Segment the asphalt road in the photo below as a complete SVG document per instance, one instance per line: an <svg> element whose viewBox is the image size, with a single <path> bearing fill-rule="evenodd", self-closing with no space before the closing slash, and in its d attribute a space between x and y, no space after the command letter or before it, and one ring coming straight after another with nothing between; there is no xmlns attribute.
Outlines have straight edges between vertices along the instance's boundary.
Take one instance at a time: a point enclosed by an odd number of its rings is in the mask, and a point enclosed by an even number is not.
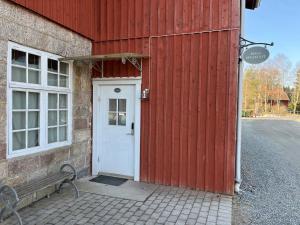
<svg viewBox="0 0 300 225"><path fill-rule="evenodd" d="M242 147L242 171L243 181L241 187L242 190L240 195L236 197L235 206L239 210L234 210L234 216L235 224L280 225L300 225L300 122L285 120L266 120L257 119L253 120L243 120Z"/></svg>

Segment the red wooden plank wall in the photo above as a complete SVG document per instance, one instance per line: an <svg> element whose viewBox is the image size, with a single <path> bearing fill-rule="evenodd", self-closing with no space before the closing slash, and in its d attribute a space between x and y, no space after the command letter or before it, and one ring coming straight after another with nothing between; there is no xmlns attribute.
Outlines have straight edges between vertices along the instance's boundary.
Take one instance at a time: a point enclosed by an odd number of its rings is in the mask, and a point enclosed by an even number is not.
<svg viewBox="0 0 300 225"><path fill-rule="evenodd" d="M122 40L102 42L95 45L94 53L102 53L126 51L149 54L149 49L151 58L143 63L143 88L150 88L150 102L142 102L142 131L141 154L141 180L148 182L194 188L198 189L233 194L234 178L236 123L237 69L237 47L239 31L232 31L208 32L200 34L169 36L159 38ZM111 76L125 75L128 68L114 65L106 75Z"/></svg>
<svg viewBox="0 0 300 225"><path fill-rule="evenodd" d="M237 91L238 53L240 22L239 0L85 0L83 5L82 0L12 0L45 16L50 19L94 40L93 49L94 54L125 52L135 52L149 55L151 59L143 61L143 88L150 88L150 101L142 103L141 176L143 181L232 194L234 190L236 135ZM137 76L136 70L129 65L123 65L116 63L107 63L105 67L105 76Z"/></svg>
<svg viewBox="0 0 300 225"><path fill-rule="evenodd" d="M99 21L99 15L98 9L100 6L100 0L10 0L35 12L53 21L86 37L93 40L97 36Z"/></svg>
<svg viewBox="0 0 300 225"><path fill-rule="evenodd" d="M141 177L142 181L193 188L198 189L232 194L234 189L236 134L238 53L240 17L239 1L233 0L150 0L101 0L101 7L100 32L93 50L94 54L117 52L136 52L150 55L151 59L143 63L143 88L150 88L150 101L142 103ZM106 71L106 76L120 76L133 73L126 67L111 63Z"/></svg>
<svg viewBox="0 0 300 225"><path fill-rule="evenodd" d="M125 39L145 37L161 35L166 35L197 32L219 29L226 29L235 27L239 27L239 0L100 0L100 31L95 39L99 41Z"/></svg>
<svg viewBox="0 0 300 225"><path fill-rule="evenodd" d="M160 35L166 35L197 32L203 31L235 28L239 27L239 0L83 0L10 0L35 12L86 37L96 41L114 40L146 37Z"/></svg>
<svg viewBox="0 0 300 225"><path fill-rule="evenodd" d="M125 52L132 52L139 53L145 55L150 55L149 48L149 38L135 38L137 39L125 40L110 41L94 43L93 48L93 54L105 54ZM126 63L126 66L118 62L104 62L104 73L106 77L140 76L140 75L137 69L134 68L130 63ZM144 60L143 65L145 72L145 66L148 62ZM101 74L94 72L93 77L98 76Z"/></svg>

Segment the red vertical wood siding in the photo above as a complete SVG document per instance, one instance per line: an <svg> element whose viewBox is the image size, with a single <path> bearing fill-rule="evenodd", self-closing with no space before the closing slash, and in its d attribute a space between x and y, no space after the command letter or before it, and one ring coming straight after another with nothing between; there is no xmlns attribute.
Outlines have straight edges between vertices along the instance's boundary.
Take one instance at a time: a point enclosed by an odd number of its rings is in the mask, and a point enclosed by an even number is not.
<svg viewBox="0 0 300 225"><path fill-rule="evenodd" d="M193 0L144 0L136 1L130 0L114 1L114 7L120 3L121 17L115 16L116 12L113 7L107 8L110 0L102 0L100 8L105 7L109 10L101 18L100 25L102 32L94 44L94 54L131 51L150 55L150 60L144 61L143 80L143 88L150 88L150 101L142 103L141 175L142 181L193 188L198 189L232 194L234 190L236 135L238 52L239 22L240 16L238 0L207 0L203 1ZM130 71L127 66L121 66L120 74L109 73L113 76L131 75ZM118 48L119 42L123 43L123 48ZM115 63L112 67L118 67Z"/></svg>
<svg viewBox="0 0 300 225"><path fill-rule="evenodd" d="M150 88L150 102L142 102L142 129L141 152L141 177L143 181L169 185L173 185L198 189L233 194L234 180L236 128L237 65L238 61L237 48L239 30L228 31L210 32L199 34L189 34L172 36L100 42L95 45L94 53L102 53L124 51L132 51L145 54L150 53L150 60L144 61L143 78L143 88ZM124 65L120 71L125 71L120 73L126 75L127 69ZM117 49L121 41L125 47ZM115 76L119 75L111 73Z"/></svg>
<svg viewBox="0 0 300 225"><path fill-rule="evenodd" d="M148 0L100 0L100 9L101 13L100 26L101 32L95 41L101 41L125 39L137 38L153 36L168 35L206 31L212 30L238 28L239 26L240 15L239 8L239 1L235 0Z"/></svg>
<svg viewBox="0 0 300 225"><path fill-rule="evenodd" d="M10 0L39 14L53 21L95 41L101 41L137 38L153 36L168 35L225 29L239 28L240 15L239 6L239 1L235 0L132 0L41 0Z"/></svg>
<svg viewBox="0 0 300 225"><path fill-rule="evenodd" d="M141 153L141 177L142 181L193 188L203 190L232 194L234 190L236 135L238 52L240 23L240 6L238 0L85 0L84 4L79 0L53 0L49 1L31 0L13 0L16 2L58 23L94 40L93 49L93 54L99 54L125 52L135 52L149 55L150 59L143 61L142 88L150 88L150 100L142 102ZM116 62L107 62L105 66L104 76L138 76L137 71L129 64L123 65Z"/></svg>
<svg viewBox="0 0 300 225"><path fill-rule="evenodd" d="M98 11L101 2L97 0L34 0L9 0L16 3L31 10L36 13L41 15L53 21L86 37L93 40L98 36L100 24L99 23L100 19L99 18L100 15Z"/></svg>

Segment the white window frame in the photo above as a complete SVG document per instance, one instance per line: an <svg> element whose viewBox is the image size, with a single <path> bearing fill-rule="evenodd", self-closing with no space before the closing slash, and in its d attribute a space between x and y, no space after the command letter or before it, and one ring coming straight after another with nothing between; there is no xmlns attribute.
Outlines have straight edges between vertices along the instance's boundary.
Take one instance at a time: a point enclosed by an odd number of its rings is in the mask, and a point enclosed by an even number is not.
<svg viewBox="0 0 300 225"><path fill-rule="evenodd" d="M73 63L68 61L69 67L69 77L68 82L69 86L67 88L61 87L53 87L47 86L48 70L47 66L47 62L48 58L58 60L61 56L38 50L20 45L13 42L8 42L7 65L7 137L7 158L11 158L28 155L40 152L47 151L51 149L59 148L69 146L72 144L72 121L73 116L72 107L73 109L72 100L72 83ZM12 138L13 129L12 128L12 105L13 101L12 94L14 90L25 91L40 92L40 140L39 142L40 146L36 147L13 151ZM67 132L67 141L48 144L48 93L67 94L68 104L67 110L68 110L67 117L68 115L67 123L68 127ZM11 55L13 49L37 55L41 57L41 71L40 78L41 84L35 84L15 82L11 80L12 78L12 62Z"/></svg>

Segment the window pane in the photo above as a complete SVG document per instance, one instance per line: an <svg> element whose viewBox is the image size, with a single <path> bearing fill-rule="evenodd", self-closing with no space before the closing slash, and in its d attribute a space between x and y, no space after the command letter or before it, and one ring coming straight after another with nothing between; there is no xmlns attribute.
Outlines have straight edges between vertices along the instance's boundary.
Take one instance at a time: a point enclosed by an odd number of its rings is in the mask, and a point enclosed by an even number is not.
<svg viewBox="0 0 300 225"><path fill-rule="evenodd" d="M29 131L28 134L28 148L36 147L39 146L39 130L35 130L33 131Z"/></svg>
<svg viewBox="0 0 300 225"><path fill-rule="evenodd" d="M126 113L119 113L118 121L118 125L122 126L126 126Z"/></svg>
<svg viewBox="0 0 300 225"><path fill-rule="evenodd" d="M69 86L68 83L68 77L66 76L62 76L61 74L60 79L60 87L68 87Z"/></svg>
<svg viewBox="0 0 300 225"><path fill-rule="evenodd" d="M25 68L21 68L15 67L13 65L12 70L12 81L19 82L27 83L26 82L26 70Z"/></svg>
<svg viewBox="0 0 300 225"><path fill-rule="evenodd" d="M29 68L28 73L28 83L36 84L40 84L40 71L38 71L30 70Z"/></svg>
<svg viewBox="0 0 300 225"><path fill-rule="evenodd" d="M57 128L49 128L48 131L48 143L52 143L57 142Z"/></svg>
<svg viewBox="0 0 300 225"><path fill-rule="evenodd" d="M65 94L60 94L59 97L59 108L62 109L66 109L68 104L67 103L67 95Z"/></svg>
<svg viewBox="0 0 300 225"><path fill-rule="evenodd" d="M26 132L25 131L23 132L17 132L13 133L13 150L18 150L27 148L26 147L26 141L25 136Z"/></svg>
<svg viewBox="0 0 300 225"><path fill-rule="evenodd" d="M48 109L57 109L57 94L48 94Z"/></svg>
<svg viewBox="0 0 300 225"><path fill-rule="evenodd" d="M109 125L117 125L117 113L109 113Z"/></svg>
<svg viewBox="0 0 300 225"><path fill-rule="evenodd" d="M118 107L119 107L118 111L121 112L126 112L126 99L119 99L118 102Z"/></svg>
<svg viewBox="0 0 300 225"><path fill-rule="evenodd" d="M28 108L31 109L39 109L39 93L30 92L28 96Z"/></svg>
<svg viewBox="0 0 300 225"><path fill-rule="evenodd" d="M57 111L49 111L48 114L48 126L56 126L57 124Z"/></svg>
<svg viewBox="0 0 300 225"><path fill-rule="evenodd" d="M58 86L58 75L56 74L48 73L48 86Z"/></svg>
<svg viewBox="0 0 300 225"><path fill-rule="evenodd" d="M15 50L13 48L12 53L12 63L16 65L19 65L26 66L26 53L21 51Z"/></svg>
<svg viewBox="0 0 300 225"><path fill-rule="evenodd" d="M12 120L13 130L17 130L26 129L26 113L24 112L13 112L13 116Z"/></svg>
<svg viewBox="0 0 300 225"><path fill-rule="evenodd" d="M28 57L28 67L38 69L40 69L40 56L35 55L31 54L29 54Z"/></svg>
<svg viewBox="0 0 300 225"><path fill-rule="evenodd" d="M39 126L39 112L28 112L28 126L29 130L31 128L38 128Z"/></svg>
<svg viewBox="0 0 300 225"><path fill-rule="evenodd" d="M59 130L59 141L66 141L67 139L67 127L60 127Z"/></svg>
<svg viewBox="0 0 300 225"><path fill-rule="evenodd" d="M59 124L62 125L68 124L67 123L67 111L60 111L59 114Z"/></svg>
<svg viewBox="0 0 300 225"><path fill-rule="evenodd" d="M56 72L57 74L58 70L58 61L56 60L48 59L48 71L52 72Z"/></svg>
<svg viewBox="0 0 300 225"><path fill-rule="evenodd" d="M26 92L14 91L13 92L13 109L26 109Z"/></svg>
<svg viewBox="0 0 300 225"><path fill-rule="evenodd" d="M69 64L68 63L60 62L60 73L65 74L69 75L67 74L69 74Z"/></svg>
<svg viewBox="0 0 300 225"><path fill-rule="evenodd" d="M117 100L115 99L109 99L109 111L114 112L118 111L117 110Z"/></svg>

